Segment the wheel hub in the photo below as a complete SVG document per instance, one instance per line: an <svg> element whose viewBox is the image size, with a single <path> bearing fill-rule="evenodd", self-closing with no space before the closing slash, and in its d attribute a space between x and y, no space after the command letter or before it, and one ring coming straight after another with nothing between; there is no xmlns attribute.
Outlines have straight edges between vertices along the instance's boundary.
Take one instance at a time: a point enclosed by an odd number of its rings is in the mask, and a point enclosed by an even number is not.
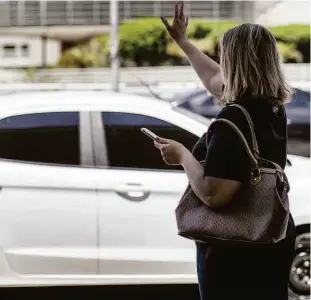
<svg viewBox="0 0 311 300"><path fill-rule="evenodd" d="M290 276L291 296L294 296L294 299L309 299L310 295L310 285L311 281L310 276L310 233L306 233L297 237L296 244L296 255L293 261L291 272Z"/></svg>
<svg viewBox="0 0 311 300"><path fill-rule="evenodd" d="M292 266L290 279L291 283L294 287L300 291L304 292L302 293L310 292L310 256L308 252L300 252L295 258Z"/></svg>

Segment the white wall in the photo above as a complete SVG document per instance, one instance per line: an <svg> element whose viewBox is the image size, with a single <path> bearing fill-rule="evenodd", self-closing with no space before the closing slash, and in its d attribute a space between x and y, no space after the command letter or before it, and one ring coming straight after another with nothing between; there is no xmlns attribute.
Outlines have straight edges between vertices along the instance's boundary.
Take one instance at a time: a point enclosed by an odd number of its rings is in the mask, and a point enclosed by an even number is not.
<svg viewBox="0 0 311 300"><path fill-rule="evenodd" d="M256 1L255 8L255 22L266 26L294 24L310 24L310 0L296 0L294 1L286 0L284 1ZM259 15L260 10L266 10L263 14ZM270 4L272 7L268 8Z"/></svg>
<svg viewBox="0 0 311 300"><path fill-rule="evenodd" d="M10 68L21 67L38 67L42 66L43 60L42 39L39 37L30 37L16 36L2 35L0 38L0 67ZM59 41L50 39L46 41L46 59L47 65L55 65L58 61L61 54L61 44ZM7 57L7 51L5 51L4 47L10 45L15 45L15 51L12 56ZM28 54L23 56L22 45L28 45Z"/></svg>

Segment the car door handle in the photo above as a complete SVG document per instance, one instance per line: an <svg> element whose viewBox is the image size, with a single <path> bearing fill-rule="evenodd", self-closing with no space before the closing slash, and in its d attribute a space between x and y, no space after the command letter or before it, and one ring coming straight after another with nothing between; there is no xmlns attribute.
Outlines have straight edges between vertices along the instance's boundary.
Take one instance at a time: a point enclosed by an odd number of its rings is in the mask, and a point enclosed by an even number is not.
<svg viewBox="0 0 311 300"><path fill-rule="evenodd" d="M114 191L118 194L118 195L127 200L138 202L146 200L149 197L150 193L149 191L146 191L142 185L137 183L127 183L129 184L120 185L120 187Z"/></svg>

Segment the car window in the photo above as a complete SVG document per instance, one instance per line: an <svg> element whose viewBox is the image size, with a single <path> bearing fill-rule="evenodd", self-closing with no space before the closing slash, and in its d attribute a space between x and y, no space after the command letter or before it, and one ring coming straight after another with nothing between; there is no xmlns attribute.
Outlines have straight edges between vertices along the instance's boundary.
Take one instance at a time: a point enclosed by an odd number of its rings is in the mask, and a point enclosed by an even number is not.
<svg viewBox="0 0 311 300"><path fill-rule="evenodd" d="M79 130L79 112L53 112L51 113L43 113L19 115L10 117L0 120L0 158L34 162L73 165L80 165Z"/></svg>
<svg viewBox="0 0 311 300"><path fill-rule="evenodd" d="M296 89L292 101L286 105L287 107L298 108L310 108L310 94L309 92L298 89Z"/></svg>
<svg viewBox="0 0 311 300"><path fill-rule="evenodd" d="M188 149L192 149L198 139L196 136L181 128L172 124L155 118L138 114L113 112L103 112L102 116L104 124L109 161L109 165L113 167L143 169L166 170L182 170L182 168L178 166L169 166L164 163L160 154L159 150L154 147L153 141L141 132L141 128L145 127L152 131L158 135L169 139L173 139L180 142L185 145Z"/></svg>

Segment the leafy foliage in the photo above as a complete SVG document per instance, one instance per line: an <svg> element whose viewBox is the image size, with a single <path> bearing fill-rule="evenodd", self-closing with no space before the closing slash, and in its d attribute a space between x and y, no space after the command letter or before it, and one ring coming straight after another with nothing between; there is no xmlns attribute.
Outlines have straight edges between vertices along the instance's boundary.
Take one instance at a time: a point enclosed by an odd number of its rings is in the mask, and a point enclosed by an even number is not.
<svg viewBox="0 0 311 300"><path fill-rule="evenodd" d="M130 22L121 24L119 28L119 51L121 66L147 66L178 65L188 63L183 53L175 43L169 37L164 26L159 18L152 18L148 17L135 19ZM293 25L277 26L268 28L274 35L277 39L281 55L284 62L310 62L310 25L291 24ZM85 43L79 44L63 53L58 65L60 67L78 67L82 68L93 67L108 67L110 63L109 50L109 35L101 35L92 38ZM190 20L187 33L188 38L202 51L216 60L219 42L223 34L229 29L239 25L239 23L226 21L212 22L207 22L199 18L195 18ZM172 18L167 21L172 22Z"/></svg>

